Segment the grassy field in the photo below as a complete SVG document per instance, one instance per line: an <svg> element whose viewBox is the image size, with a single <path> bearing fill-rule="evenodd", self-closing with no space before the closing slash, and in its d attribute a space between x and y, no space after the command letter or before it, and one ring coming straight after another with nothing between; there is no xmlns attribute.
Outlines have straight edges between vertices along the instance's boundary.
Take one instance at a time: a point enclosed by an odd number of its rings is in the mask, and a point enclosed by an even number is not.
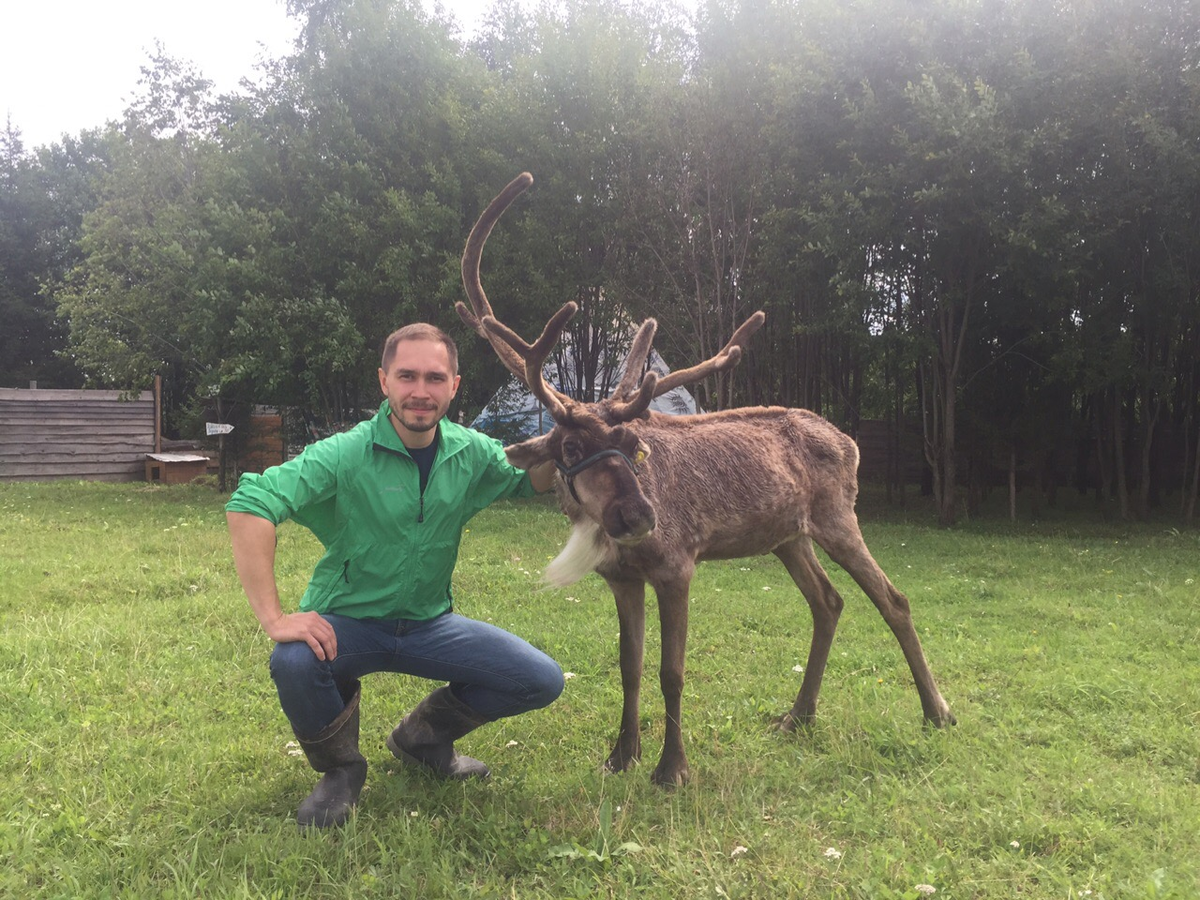
<svg viewBox="0 0 1200 900"><path fill-rule="evenodd" d="M0 484L0 694L0 896L16 898L820 898L1200 898L1200 535L1157 525L1119 527L1082 514L1035 526L971 523L953 532L937 531L923 513L864 512L864 532L880 563L910 599L928 658L960 725L943 732L923 730L918 700L898 647L869 602L835 566L829 571L848 601L825 681L819 723L802 734L783 736L767 727L795 698L811 632L807 608L773 556L702 566L693 587L684 723L694 783L671 793L648 784L662 734L655 622L649 627L642 767L617 777L599 773L620 714L615 613L603 583L593 576L565 592L539 587L540 571L566 538L565 520L544 501L497 506L474 519L464 542L456 584L459 611L510 628L549 652L572 674L563 697L549 709L497 723L466 738L462 748L493 766L490 783L444 784L403 770L382 744L394 721L430 687L411 679L377 675L364 683L362 747L372 766L356 817L342 830L306 837L296 833L294 809L316 780L297 751L266 671L270 644L249 612L231 567L220 496L207 488L61 484ZM319 549L306 531L285 525L279 555L281 587L294 603Z"/></svg>

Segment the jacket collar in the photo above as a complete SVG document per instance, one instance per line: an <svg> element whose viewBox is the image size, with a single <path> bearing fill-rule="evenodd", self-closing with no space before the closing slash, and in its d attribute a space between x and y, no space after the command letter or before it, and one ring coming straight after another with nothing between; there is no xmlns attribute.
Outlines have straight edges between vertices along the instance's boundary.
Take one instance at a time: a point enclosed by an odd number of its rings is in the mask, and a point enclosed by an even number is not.
<svg viewBox="0 0 1200 900"><path fill-rule="evenodd" d="M372 421L373 441L376 445L397 453L407 456L407 451L389 418L390 408L388 401L384 399L378 412ZM444 459L460 451L468 445L468 438L463 428L442 418L438 423L439 441L437 459Z"/></svg>

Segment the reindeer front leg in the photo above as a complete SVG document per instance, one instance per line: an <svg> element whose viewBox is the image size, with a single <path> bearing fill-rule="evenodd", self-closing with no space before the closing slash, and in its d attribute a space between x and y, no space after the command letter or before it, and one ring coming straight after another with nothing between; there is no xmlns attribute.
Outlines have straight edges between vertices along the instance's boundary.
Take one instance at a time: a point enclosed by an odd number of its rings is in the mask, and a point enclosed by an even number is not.
<svg viewBox="0 0 1200 900"><path fill-rule="evenodd" d="M681 726L681 701L684 677L688 620L688 600L689 580L655 586L659 608L662 648L660 679L665 709L665 730L662 756L651 778L652 782L661 786L674 787L686 784L691 778L684 747Z"/></svg>
<svg viewBox="0 0 1200 900"><path fill-rule="evenodd" d="M623 694L623 707L619 733L615 744L604 765L606 771L621 772L640 761L641 754L640 731L640 689L643 665L645 632L645 583L641 581L618 581L608 580L616 601L620 628L619 641L620 666Z"/></svg>

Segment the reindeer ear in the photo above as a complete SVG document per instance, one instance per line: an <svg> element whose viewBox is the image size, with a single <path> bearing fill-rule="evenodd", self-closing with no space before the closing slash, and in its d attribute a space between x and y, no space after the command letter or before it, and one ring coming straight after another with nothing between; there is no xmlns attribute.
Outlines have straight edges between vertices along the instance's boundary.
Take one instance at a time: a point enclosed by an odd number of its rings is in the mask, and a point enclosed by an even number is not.
<svg viewBox="0 0 1200 900"><path fill-rule="evenodd" d="M556 458L553 451L557 444L558 437L553 430L546 434L505 448L505 454L510 464L519 469L528 469L536 465Z"/></svg>

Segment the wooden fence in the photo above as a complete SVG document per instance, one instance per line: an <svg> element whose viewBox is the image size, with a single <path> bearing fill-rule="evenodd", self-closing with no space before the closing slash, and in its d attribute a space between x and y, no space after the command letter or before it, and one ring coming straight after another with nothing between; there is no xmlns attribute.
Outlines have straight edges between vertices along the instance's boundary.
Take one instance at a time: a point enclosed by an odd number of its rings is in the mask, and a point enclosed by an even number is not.
<svg viewBox="0 0 1200 900"><path fill-rule="evenodd" d="M144 479L146 454L155 452L156 414L153 392L145 391L130 400L121 400L121 392L96 390L52 390L0 388L0 481L34 481L64 479L104 481L131 481Z"/></svg>
<svg viewBox="0 0 1200 900"><path fill-rule="evenodd" d="M864 419L860 422L857 440L860 453L859 478L861 482L884 483L899 466L900 479L906 484L920 484L928 465L924 458L923 439L919 422L904 422L897 442L894 432L894 425L885 421Z"/></svg>

